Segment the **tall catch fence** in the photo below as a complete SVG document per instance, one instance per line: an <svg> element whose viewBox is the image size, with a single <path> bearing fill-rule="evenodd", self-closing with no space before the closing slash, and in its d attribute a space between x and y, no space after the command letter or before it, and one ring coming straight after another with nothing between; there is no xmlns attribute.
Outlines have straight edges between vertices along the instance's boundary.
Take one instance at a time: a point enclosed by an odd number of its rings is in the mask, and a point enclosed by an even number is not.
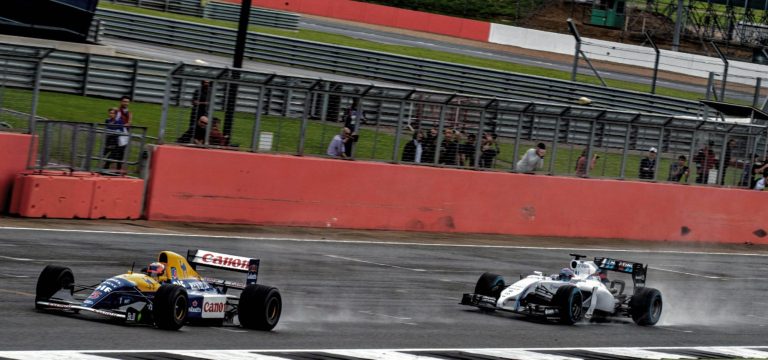
<svg viewBox="0 0 768 360"><path fill-rule="evenodd" d="M342 82L239 70L181 64L172 71L166 86L159 142L235 150L370 160L481 170L532 172L559 175L667 181L738 186L753 154L766 156L766 126L754 123L736 123L657 114L621 111L595 107L521 101L361 83ZM540 165L532 170L516 167L517 161L541 142L547 148ZM235 84L238 92L236 105L227 100ZM687 165L691 170L676 179L670 175ZM334 137L343 144L344 154L334 151ZM421 137L420 146L414 146L413 137Z"/></svg>

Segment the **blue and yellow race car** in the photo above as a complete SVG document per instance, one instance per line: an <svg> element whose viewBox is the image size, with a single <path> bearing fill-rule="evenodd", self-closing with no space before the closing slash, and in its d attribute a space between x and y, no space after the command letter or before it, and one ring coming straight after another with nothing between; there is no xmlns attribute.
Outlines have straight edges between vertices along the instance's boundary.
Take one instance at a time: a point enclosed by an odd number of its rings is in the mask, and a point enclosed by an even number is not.
<svg viewBox="0 0 768 360"><path fill-rule="evenodd" d="M147 324L163 329L177 330L187 323L203 322L207 324L236 325L251 329L270 331L278 324L282 310L282 298L277 288L256 284L261 260L218 253L205 250L188 250L186 258L171 251L159 252L158 259L140 272L131 271L107 279L98 284L87 286L76 284L71 269L62 266L48 265L43 269L37 281L35 305L38 310L78 314L90 314L126 323ZM197 271L197 265L246 273L245 283L202 277ZM238 295L229 294L230 290L240 290Z"/></svg>

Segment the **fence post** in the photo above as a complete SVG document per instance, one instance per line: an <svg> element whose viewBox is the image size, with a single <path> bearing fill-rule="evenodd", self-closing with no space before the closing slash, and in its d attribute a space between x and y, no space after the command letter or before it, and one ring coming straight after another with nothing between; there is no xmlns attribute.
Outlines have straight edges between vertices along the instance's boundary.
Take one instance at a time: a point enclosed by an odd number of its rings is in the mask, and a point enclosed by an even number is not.
<svg viewBox="0 0 768 360"><path fill-rule="evenodd" d="M762 83L762 78L757 76L756 81L754 95L752 105L753 107L757 107L759 102L760 94Z"/></svg>
<svg viewBox="0 0 768 360"><path fill-rule="evenodd" d="M90 70L92 59L92 53L88 53L84 56L86 56L85 61L85 66L83 72L83 82L81 88L81 95L83 96L87 96L88 82L89 84L90 76Z"/></svg>
<svg viewBox="0 0 768 360"><path fill-rule="evenodd" d="M554 133L551 149L550 160L548 170L548 174L554 175L554 162L556 158L558 141L559 141L559 131L560 125L562 118L559 114L556 118Z"/></svg>
<svg viewBox="0 0 768 360"><path fill-rule="evenodd" d="M714 41L710 41L711 44L715 49L717 53L724 65L723 75L720 96L720 101L725 101L725 92L727 80L729 65L729 61L721 51L718 46Z"/></svg>
<svg viewBox="0 0 768 360"><path fill-rule="evenodd" d="M157 144L161 146L164 142L165 131L166 129L171 98L171 91L173 80L173 75L177 70L183 66L183 63L179 63L167 73L162 108L159 130L158 128L158 137Z"/></svg>
<svg viewBox="0 0 768 360"><path fill-rule="evenodd" d="M569 29L569 30L574 37L576 42L575 47L574 59L573 64L571 76L571 81L575 81L578 67L579 57L581 50L581 38L577 29L573 23L572 19L570 18L566 19Z"/></svg>
<svg viewBox="0 0 768 360"><path fill-rule="evenodd" d="M50 54L51 50L48 50L38 61L36 65L34 85L32 95L32 101L29 121L28 122L28 130L29 134L34 134L36 118L36 114L39 100L39 94L42 75L43 63L44 59Z"/></svg>
<svg viewBox="0 0 768 360"><path fill-rule="evenodd" d="M444 126L445 114L447 110L447 104L440 104L440 110L438 128L438 135L435 144L435 152L433 162L434 166L435 165L439 164L440 153L440 149L442 145L442 141L444 140L444 136L443 132Z"/></svg>
<svg viewBox="0 0 768 360"><path fill-rule="evenodd" d="M135 101L137 84L138 80L138 75L140 63L139 59L135 59L134 61L133 68L132 80L131 89L130 95L131 101Z"/></svg>
<svg viewBox="0 0 768 360"><path fill-rule="evenodd" d="M392 161L399 164L400 162L400 157L397 156L399 151L401 139L402 131L402 125L403 119L405 112L405 101L401 101L400 104L399 114L397 119L397 123L394 143L394 147L392 157ZM415 131L420 131L420 128Z"/></svg>
<svg viewBox="0 0 768 360"><path fill-rule="evenodd" d="M656 44L650 35L650 31L646 29L645 34L646 38L650 43L654 49L655 53L656 53L655 57L653 74L651 90L651 94L655 94L660 59L660 51Z"/></svg>

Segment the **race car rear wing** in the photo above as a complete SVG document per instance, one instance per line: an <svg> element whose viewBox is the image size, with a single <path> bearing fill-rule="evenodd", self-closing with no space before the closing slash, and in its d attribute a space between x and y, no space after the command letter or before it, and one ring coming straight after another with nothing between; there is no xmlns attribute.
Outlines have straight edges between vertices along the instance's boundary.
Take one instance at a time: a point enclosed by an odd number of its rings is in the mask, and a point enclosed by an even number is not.
<svg viewBox="0 0 768 360"><path fill-rule="evenodd" d="M640 263L614 259L611 258L595 257L594 262L600 269L624 273L631 274L635 287L641 287L645 286L645 283L647 271L647 266Z"/></svg>
<svg viewBox="0 0 768 360"><path fill-rule="evenodd" d="M187 255L187 260L195 270L197 265L247 273L246 281L246 285L254 284L257 282L260 260L249 258L212 252L207 250L189 249Z"/></svg>

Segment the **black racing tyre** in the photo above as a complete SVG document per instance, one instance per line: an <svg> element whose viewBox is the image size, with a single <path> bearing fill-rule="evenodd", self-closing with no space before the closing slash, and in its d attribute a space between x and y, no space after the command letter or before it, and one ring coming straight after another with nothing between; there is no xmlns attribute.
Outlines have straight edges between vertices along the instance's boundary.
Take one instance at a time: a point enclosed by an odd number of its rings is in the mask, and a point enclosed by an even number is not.
<svg viewBox="0 0 768 360"><path fill-rule="evenodd" d="M583 296L579 288L573 285L565 285L558 288L552 300L552 305L557 307L559 312L559 322L567 325L571 325L581 320L583 316Z"/></svg>
<svg viewBox="0 0 768 360"><path fill-rule="evenodd" d="M40 274L36 286L36 294L35 301L43 300L44 301L49 299L61 289L70 289L70 295L74 284L74 276L70 268L54 265L47 265ZM40 309L41 307L36 304L36 308Z"/></svg>
<svg viewBox="0 0 768 360"><path fill-rule="evenodd" d="M637 289L630 300L629 304L631 317L637 325L646 326L653 326L659 321L662 312L663 302L661 294L659 290L652 288L643 287Z"/></svg>
<svg viewBox="0 0 768 360"><path fill-rule="evenodd" d="M245 287L240 296L238 307L238 318L241 326L249 329L269 331L273 329L277 324L280 318L282 310L282 301L280 293L276 288L257 284L253 284Z"/></svg>
<svg viewBox="0 0 768 360"><path fill-rule="evenodd" d="M503 277L497 274L486 272L481 275L476 284L474 293L486 296L490 296L498 299L502 291L505 287L505 283Z"/></svg>
<svg viewBox="0 0 768 360"><path fill-rule="evenodd" d="M168 284L164 284L156 291L152 305L152 311L155 325L160 329L171 330L177 330L181 328L187 320L188 308L188 295L186 290L180 285Z"/></svg>

